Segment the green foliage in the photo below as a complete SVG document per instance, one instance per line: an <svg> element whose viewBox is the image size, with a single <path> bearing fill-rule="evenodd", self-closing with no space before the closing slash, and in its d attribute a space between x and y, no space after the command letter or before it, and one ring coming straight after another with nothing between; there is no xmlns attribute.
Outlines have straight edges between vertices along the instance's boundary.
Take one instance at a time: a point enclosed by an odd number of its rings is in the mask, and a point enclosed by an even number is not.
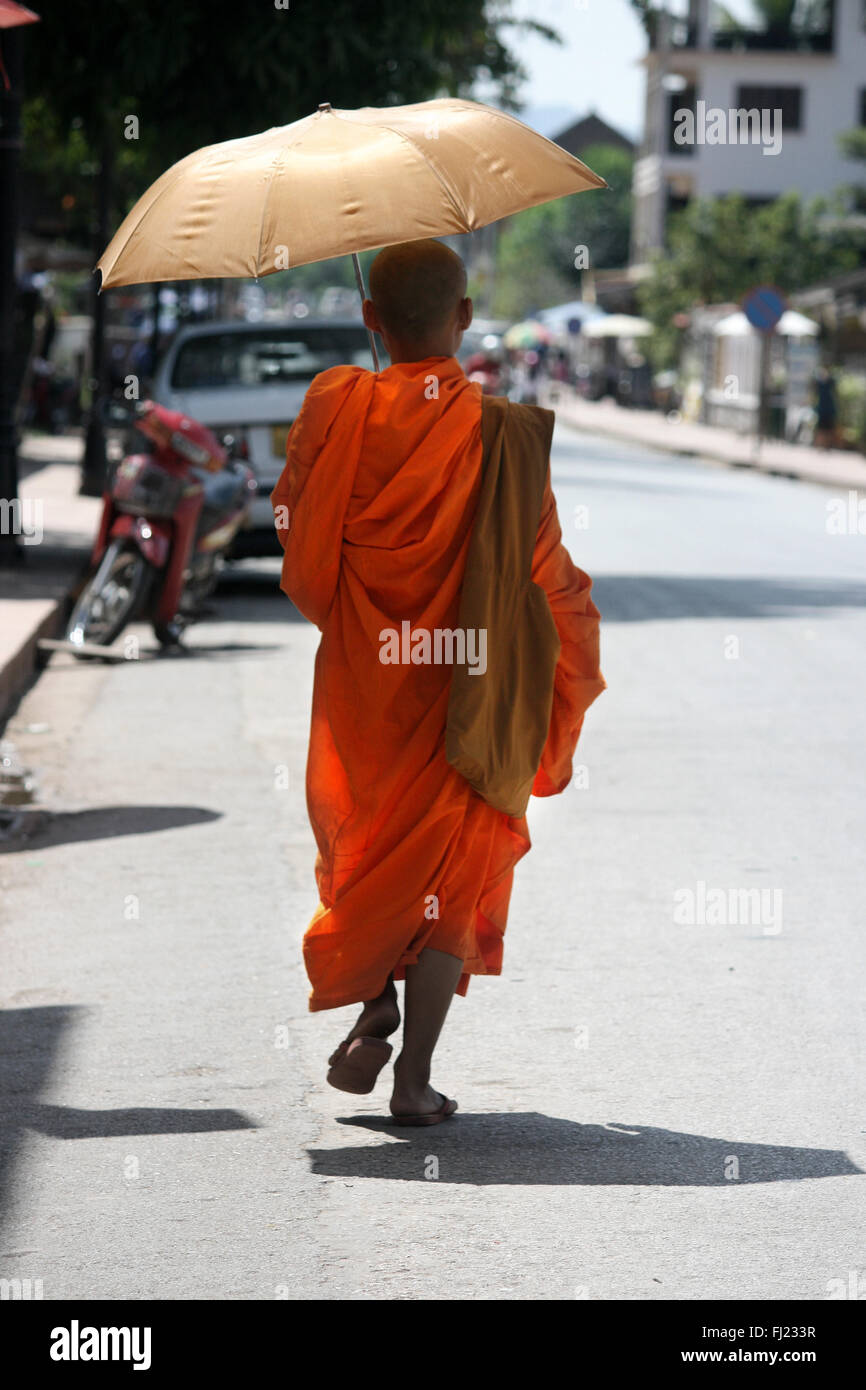
<svg viewBox="0 0 866 1390"><path fill-rule="evenodd" d="M28 200L50 207L52 223L57 224L61 238L77 245L88 245L93 235L95 183L99 168L99 157L85 133L81 119L76 117L66 126L46 97L38 96L24 103L22 110L22 130L25 150L22 172L25 190L32 193ZM117 206L125 208L133 203L149 181L154 166L141 142L121 140L116 150L113 181Z"/></svg>
<svg viewBox="0 0 866 1390"><path fill-rule="evenodd" d="M866 383L861 376L848 373L838 375L836 384L839 409L839 425L844 437L850 445L862 448L866 447Z"/></svg>
<svg viewBox="0 0 866 1390"><path fill-rule="evenodd" d="M632 158L626 151L611 146L596 146L584 152L582 161L607 181L609 189L591 190L533 208L507 219L498 240L496 266L496 285L493 313L518 320L531 311L580 297L582 272L575 264L577 248L586 247L591 268L610 268L624 265L628 259L630 231Z"/></svg>
<svg viewBox="0 0 866 1390"><path fill-rule="evenodd" d="M658 26L659 10L659 5L652 0L630 0L632 7L637 13L643 25L644 29L651 44L654 42Z"/></svg>
<svg viewBox="0 0 866 1390"><path fill-rule="evenodd" d="M22 167L39 173L58 197L70 190L83 165L98 164L105 139L117 153L121 215L157 174L195 148L286 124L313 112L322 100L345 108L415 102L440 95L468 95L479 78L493 88L505 105L512 105L525 72L503 37L508 27L558 38L549 28L534 21L512 19L510 0L363 0L330 0L326 7L301 2L279 9L272 0L194 0L181 4L144 5L138 0L40 0L41 23L28 32L24 46L27 142ZM137 142L124 139L124 117L136 115L141 131Z"/></svg>
<svg viewBox="0 0 866 1390"><path fill-rule="evenodd" d="M579 289L579 272L573 270L575 239L572 206L575 198L568 198L529 209L509 219L501 231L496 251L496 274L492 308L495 316L517 320L540 308L577 297Z"/></svg>
<svg viewBox="0 0 866 1390"><path fill-rule="evenodd" d="M866 161L866 127L858 127L843 133L838 137L839 145L844 156L850 159L860 161Z"/></svg>
<svg viewBox="0 0 866 1390"><path fill-rule="evenodd" d="M785 292L857 267L865 249L862 229L848 227L841 218L841 207L817 198L805 204L797 193L789 193L759 208L750 210L741 195L694 201L671 218L667 251L654 260L651 277L639 287L640 309L657 327L651 347L656 365L671 365L677 358L678 334L673 317L698 305L738 301L751 286L760 283L773 284Z"/></svg>
<svg viewBox="0 0 866 1390"><path fill-rule="evenodd" d="M633 156L627 151L607 144L589 147L581 154L582 161L606 181L609 187L579 195L574 211L576 240L589 248L591 268L616 268L628 264L631 227Z"/></svg>

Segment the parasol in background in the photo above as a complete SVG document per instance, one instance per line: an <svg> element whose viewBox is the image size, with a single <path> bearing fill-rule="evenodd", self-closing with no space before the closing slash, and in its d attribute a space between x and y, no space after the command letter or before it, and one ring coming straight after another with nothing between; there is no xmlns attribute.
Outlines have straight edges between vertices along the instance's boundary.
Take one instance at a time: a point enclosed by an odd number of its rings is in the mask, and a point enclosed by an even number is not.
<svg viewBox="0 0 866 1390"><path fill-rule="evenodd" d="M503 340L506 347L510 349L532 349L552 342L555 336L554 329L537 320L527 320L518 323L509 328L506 332Z"/></svg>

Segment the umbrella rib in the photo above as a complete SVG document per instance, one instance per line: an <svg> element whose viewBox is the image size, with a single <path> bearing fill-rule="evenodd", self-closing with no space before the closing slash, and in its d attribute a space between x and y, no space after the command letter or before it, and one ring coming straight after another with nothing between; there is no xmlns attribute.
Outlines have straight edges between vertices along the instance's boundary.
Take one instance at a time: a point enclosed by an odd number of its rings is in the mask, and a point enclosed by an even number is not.
<svg viewBox="0 0 866 1390"><path fill-rule="evenodd" d="M172 167L178 169L176 176L165 184L127 234L122 245L115 254L113 265L120 258L134 236L141 232L154 209L165 194L174 189L186 171L178 168L194 156L215 150L219 150L223 144L241 143L238 141L217 143L210 146L206 146L185 156ZM260 226L259 243L259 251L261 244L261 228ZM278 161L282 163L282 149ZM298 139L291 141L292 145L298 143ZM164 177L170 173L170 169L165 171ZM258 254L255 268L258 270ZM262 226L264 219L264 210L262 216ZM178 278L170 275L169 279ZM268 184L268 194L271 188ZM106 277L103 272L103 282Z"/></svg>
<svg viewBox="0 0 866 1390"><path fill-rule="evenodd" d="M283 165L282 149L271 171L271 176L268 181L263 202L255 263L255 280L259 279L260 262L264 224L271 190L277 171Z"/></svg>
<svg viewBox="0 0 866 1390"><path fill-rule="evenodd" d="M304 132L297 132L294 138L281 145L268 182L262 210L255 265L255 279L259 278L261 252L264 222L271 190L278 170L283 167L285 152L302 143L302 136L307 133L306 129Z"/></svg>
<svg viewBox="0 0 866 1390"><path fill-rule="evenodd" d="M381 122L377 122L375 128L388 131L409 145L411 149L420 155L430 171L440 184L458 216L464 224L468 221L467 212L456 190L445 177L435 167L421 148L405 133ZM353 122L349 119L348 123L367 126L367 122ZM347 116L339 116L338 119L347 119Z"/></svg>

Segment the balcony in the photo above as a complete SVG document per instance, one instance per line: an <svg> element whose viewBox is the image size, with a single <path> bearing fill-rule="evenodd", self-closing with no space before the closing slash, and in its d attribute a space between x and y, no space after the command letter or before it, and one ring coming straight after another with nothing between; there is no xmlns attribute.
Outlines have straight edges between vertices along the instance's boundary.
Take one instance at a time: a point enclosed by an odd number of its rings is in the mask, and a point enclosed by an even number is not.
<svg viewBox="0 0 866 1390"><path fill-rule="evenodd" d="M817 53L828 54L834 52L834 38L831 24L830 29L810 31L798 31L790 26L769 26L765 29L747 28L716 29L712 35L712 49L720 51L743 52L747 51Z"/></svg>
<svg viewBox="0 0 866 1390"><path fill-rule="evenodd" d="M738 21L720 6L711 9L707 47L714 51L741 52L786 52L829 54L834 52L835 0L792 0L788 18L774 21L763 18L757 5L753 3L754 18L749 22ZM699 46L697 23L690 17L657 11L653 14L649 29L650 48L654 51L673 51L696 50Z"/></svg>

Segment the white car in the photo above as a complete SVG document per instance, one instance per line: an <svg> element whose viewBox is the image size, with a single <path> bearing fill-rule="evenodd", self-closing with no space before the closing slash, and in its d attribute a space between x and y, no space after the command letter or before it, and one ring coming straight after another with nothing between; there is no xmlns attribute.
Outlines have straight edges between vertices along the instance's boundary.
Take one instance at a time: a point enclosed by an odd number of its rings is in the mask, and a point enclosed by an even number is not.
<svg viewBox="0 0 866 1390"><path fill-rule="evenodd" d="M230 433L255 474L258 488L249 513L249 529L238 533L232 553L237 556L280 553L269 496L285 465L287 434L314 375L340 363L373 368L367 331L359 320L300 320L279 322L212 322L187 327L179 332L159 364L153 384L153 397L164 406L183 411L221 436Z"/></svg>

